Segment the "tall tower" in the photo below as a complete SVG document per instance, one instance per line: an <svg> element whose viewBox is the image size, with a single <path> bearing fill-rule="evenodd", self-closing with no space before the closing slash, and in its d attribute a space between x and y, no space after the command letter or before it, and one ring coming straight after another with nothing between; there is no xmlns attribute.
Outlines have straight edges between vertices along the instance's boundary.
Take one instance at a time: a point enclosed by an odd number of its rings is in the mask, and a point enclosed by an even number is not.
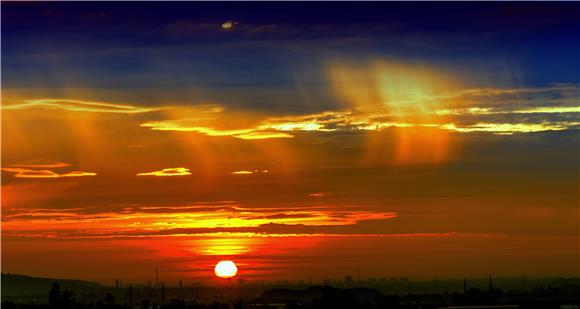
<svg viewBox="0 0 580 309"><path fill-rule="evenodd" d="M490 293L493 292L493 288L492 277L493 276L489 275L489 286L488 288Z"/></svg>
<svg viewBox="0 0 580 309"><path fill-rule="evenodd" d="M465 293L467 290L467 280L464 276L463 285L463 292Z"/></svg>
<svg viewBox="0 0 580 309"><path fill-rule="evenodd" d="M156 289L158 287L159 279L159 275L158 266L156 266L156 276L155 285Z"/></svg>
<svg viewBox="0 0 580 309"><path fill-rule="evenodd" d="M129 307L132 308L133 308L133 297L132 284L129 284L129 293L128 291L129 297Z"/></svg>
<svg viewBox="0 0 580 309"><path fill-rule="evenodd" d="M438 284L437 280L437 277L434 277L433 280L433 290L434 292L432 293L437 293L437 287L438 289L437 282Z"/></svg>

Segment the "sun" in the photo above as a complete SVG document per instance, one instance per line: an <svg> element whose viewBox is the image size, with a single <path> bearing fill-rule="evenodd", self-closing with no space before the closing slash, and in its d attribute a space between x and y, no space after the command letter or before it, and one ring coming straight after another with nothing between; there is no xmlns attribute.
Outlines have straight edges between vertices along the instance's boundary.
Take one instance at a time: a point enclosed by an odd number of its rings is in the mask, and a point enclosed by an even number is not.
<svg viewBox="0 0 580 309"><path fill-rule="evenodd" d="M227 260L225 261L221 261L217 263L214 269L214 272L217 277L224 278L232 278L236 276L238 270L236 265L233 261Z"/></svg>

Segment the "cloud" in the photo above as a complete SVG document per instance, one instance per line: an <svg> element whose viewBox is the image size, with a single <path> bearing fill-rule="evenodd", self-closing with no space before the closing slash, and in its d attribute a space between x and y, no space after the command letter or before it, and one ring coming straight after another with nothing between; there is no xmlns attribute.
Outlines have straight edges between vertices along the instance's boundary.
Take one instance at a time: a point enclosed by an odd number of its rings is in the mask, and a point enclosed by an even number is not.
<svg viewBox="0 0 580 309"><path fill-rule="evenodd" d="M63 99L38 99L34 100L24 100L23 103L3 105L1 109L10 110L43 109L59 109L69 111L94 112L107 113L125 113L130 114L150 112L160 110L160 108L152 108L140 107L124 104L117 104L101 102L96 102L79 100Z"/></svg>
<svg viewBox="0 0 580 309"><path fill-rule="evenodd" d="M78 171L73 171L62 173L58 173L47 169L41 170L34 170L30 169L13 167L7 168L2 168L3 171L14 173L14 177L19 178L34 178L47 179L60 178L75 177L96 176L98 173Z"/></svg>
<svg viewBox="0 0 580 309"><path fill-rule="evenodd" d="M209 136L218 137L222 137L227 136L246 140L280 138L293 138L294 136L288 133L267 131L268 128L259 128L225 129L219 129L207 126L202 126L198 125L199 121L198 119L183 119L179 120L173 120L151 121L141 124L142 127L148 127L153 130L166 131L195 132Z"/></svg>
<svg viewBox="0 0 580 309"><path fill-rule="evenodd" d="M238 24L239 23L232 20L229 20L221 24L221 28L224 30L231 30L232 28Z"/></svg>
<svg viewBox="0 0 580 309"><path fill-rule="evenodd" d="M287 133L273 132L265 132L255 131L248 133L235 135L234 137L247 140L265 139L278 138L292 138L295 136Z"/></svg>
<svg viewBox="0 0 580 309"><path fill-rule="evenodd" d="M502 122L507 119L497 119L493 122L458 123L453 121L430 122L414 121L403 122L394 120L384 120L392 117L388 115L373 115L351 112L338 112L335 118L325 113L328 119L322 120L316 118L322 114L314 114L303 116L307 121L286 121L280 122L275 118L268 119L261 125L256 128L231 130L222 130L205 127L190 127L181 125L174 121L154 121L141 124L141 126L150 127L154 130L171 131L185 131L201 133L210 136L227 136L244 139L294 138L293 134L286 132L361 132L378 131L391 128L409 128L416 127L431 128L462 133L477 132L486 132L495 134L508 135L516 133L527 133L549 131L558 131L575 129L580 125L579 121L568 121L554 122L544 117L542 123L524 122ZM440 111L440 113L466 116L473 115L539 114L568 113L576 113L577 108L542 108L523 110L517 110L513 112L492 112L487 109L471 108L465 112L459 111ZM457 119L464 122L469 118ZM259 130L275 130L274 132Z"/></svg>
<svg viewBox="0 0 580 309"><path fill-rule="evenodd" d="M541 123L527 122L503 122L511 119L489 119L496 122L479 122L469 123L469 118L457 119L464 124L450 122L447 118L440 122L429 122L415 121L403 122L390 115L371 115L353 112L342 112L335 114L323 113L328 118L322 121L318 119L321 114L307 115L301 118L308 120L299 120L295 122L286 121L282 123L276 123L274 119L269 120L269 127L284 131L350 132L378 131L390 128L409 128L416 127L431 128L462 133L477 132L486 132L505 135L516 133L526 133L575 129L580 125L579 121L561 121L557 122L545 117L540 118ZM544 107L510 111L494 112L490 109L472 108L464 112L456 111L445 113L459 115L500 115L513 114L576 113L580 111L579 107L566 107L552 108Z"/></svg>
<svg viewBox="0 0 580 309"><path fill-rule="evenodd" d="M313 197L320 198L325 197L328 195L324 193L320 193L320 192L318 193L312 193L308 194L308 196Z"/></svg>
<svg viewBox="0 0 580 309"><path fill-rule="evenodd" d="M305 131L334 131L333 124L338 124L344 120L340 118L350 114L350 112L327 112L309 115L289 117L272 117L262 120L255 126L232 129L223 129L210 125L211 121L218 124L229 123L228 118L236 117L228 114L218 115L223 109L214 111L212 117L192 118L170 120L148 121L139 126L151 128L152 130L167 131L194 132L210 136L218 137L227 136L246 140L278 138L292 138L295 136L288 132Z"/></svg>
<svg viewBox="0 0 580 309"><path fill-rule="evenodd" d="M14 163L9 165L11 167L32 168L58 168L70 166L70 164L58 161L56 161L45 159L37 159L33 160Z"/></svg>
<svg viewBox="0 0 580 309"><path fill-rule="evenodd" d="M185 176L192 175L192 174L188 168L180 167L176 167L178 168L166 168L158 171L148 172L138 173L137 176Z"/></svg>
<svg viewBox="0 0 580 309"><path fill-rule="evenodd" d="M253 171L245 170L241 170L239 171L235 171L230 174L235 175L247 175L261 173L267 173L270 171L268 170L251 170Z"/></svg>
<svg viewBox="0 0 580 309"><path fill-rule="evenodd" d="M174 37L184 37L205 35L210 36L214 36L220 33L227 33L230 35L233 33L244 37L261 35L264 34L277 34L277 38L281 35L288 35L293 33L297 30L290 27L271 23L253 24L242 22L231 19L221 22L215 22L211 23L203 22L195 22L188 20L180 20L172 22L164 26L161 32Z"/></svg>
<svg viewBox="0 0 580 309"><path fill-rule="evenodd" d="M557 114L576 113L580 113L580 106L545 106L543 107L534 107L521 109L503 110L499 110L487 107L487 108L474 107L468 108L448 110L437 110L435 114L442 115L486 115L509 114Z"/></svg>
<svg viewBox="0 0 580 309"><path fill-rule="evenodd" d="M100 237L209 234L214 233L237 233L272 234L278 233L280 229L271 226L284 226L287 233L334 233L340 225L346 228L344 232L354 232L358 224L369 221L386 220L396 218L397 213L375 208L352 207L344 206L282 207L263 208L245 207L230 203L210 205L152 206L121 206L117 210L97 208L92 209L82 208L68 208L56 209L34 208L11 209L4 215L3 232L12 237Z"/></svg>
<svg viewBox="0 0 580 309"><path fill-rule="evenodd" d="M575 122L571 123L544 123L540 124L526 123L478 123L473 125L460 127L450 124L444 127L450 130L460 132L489 132L501 135L511 135L515 133L528 133L550 131L561 131L580 126L580 122Z"/></svg>
<svg viewBox="0 0 580 309"><path fill-rule="evenodd" d="M354 105L350 109L334 110L302 115L269 117L255 119L254 124L249 126L243 122L235 128L220 128L224 125L238 124L237 120L245 118L235 113L227 113L221 108L211 113L211 117L159 120L146 122L140 125L154 130L192 132L219 137L226 136L249 140L253 139L292 138L299 132L353 132L364 133L392 128L429 128L458 133L483 132L505 135L550 131L558 131L576 129L579 124L577 118L580 108L577 103L577 92L580 88L575 85L557 85L548 87L528 88L481 88L457 90L435 94L425 93L415 97L407 97L402 94L388 96L389 104Z"/></svg>

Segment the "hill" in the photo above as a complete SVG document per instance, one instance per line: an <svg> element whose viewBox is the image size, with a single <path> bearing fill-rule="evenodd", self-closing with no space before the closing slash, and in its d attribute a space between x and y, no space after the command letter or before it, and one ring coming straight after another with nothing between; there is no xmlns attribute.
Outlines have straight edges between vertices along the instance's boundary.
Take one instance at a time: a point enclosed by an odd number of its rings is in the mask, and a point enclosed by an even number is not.
<svg viewBox="0 0 580 309"><path fill-rule="evenodd" d="M96 289L104 287L98 283L80 280L63 279L45 278L33 277L22 275L3 273L1 275L1 290L2 298L8 297L27 296L38 294L43 295L47 295L53 283L58 283L63 290L66 289L76 292L87 291L93 291Z"/></svg>

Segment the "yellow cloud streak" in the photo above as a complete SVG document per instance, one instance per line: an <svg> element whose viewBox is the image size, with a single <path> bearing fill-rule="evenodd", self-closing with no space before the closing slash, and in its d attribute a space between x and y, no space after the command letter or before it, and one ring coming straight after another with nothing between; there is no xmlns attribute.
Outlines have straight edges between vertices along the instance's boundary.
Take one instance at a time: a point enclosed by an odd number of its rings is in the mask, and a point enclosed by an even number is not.
<svg viewBox="0 0 580 309"><path fill-rule="evenodd" d="M290 134L285 133L273 132L249 132L251 133L239 134L234 136L234 137L247 140L265 139L280 138L293 138L294 136Z"/></svg>
<svg viewBox="0 0 580 309"><path fill-rule="evenodd" d="M59 178L76 177L95 176L98 174L92 172L74 171L63 173L57 173L53 171L44 169L45 170L35 170L23 168L11 167L9 168L2 168L3 171L14 173L14 177L19 178L33 178L48 179Z"/></svg>
<svg viewBox="0 0 580 309"><path fill-rule="evenodd" d="M218 129L202 126L190 126L180 123L180 121L165 120L163 121L151 121L141 124L142 127L148 127L153 130L166 131L194 132L216 137L228 136L236 138L249 140L256 139L285 138L293 138L294 136L286 133L265 131L270 128L265 126L255 128L239 129Z"/></svg>
<svg viewBox="0 0 580 309"><path fill-rule="evenodd" d="M448 110L449 109L437 110L435 113L439 115L483 115L506 114L541 114L545 113L549 114L570 113L580 113L580 107L570 106L557 106L553 107L537 107L524 109L504 110L494 110L490 108L471 107L471 108Z"/></svg>
<svg viewBox="0 0 580 309"><path fill-rule="evenodd" d="M235 171L230 174L235 175L247 175L257 173L267 173L270 171L266 170L260 170L262 171L256 170L251 171L247 170L242 170L238 171Z"/></svg>
<svg viewBox="0 0 580 309"><path fill-rule="evenodd" d="M140 107L124 104L117 104L101 102L65 99L38 99L34 100L26 100L21 103L4 105L0 108L7 110L17 110L42 108L51 109L60 109L70 111L90 112L111 113L125 113L129 114L150 112L160 110L160 108L152 108Z"/></svg>
<svg viewBox="0 0 580 309"><path fill-rule="evenodd" d="M561 124L559 123L544 123L540 124L518 123L513 124L507 123L479 123L469 126L457 127L453 124L444 125L441 127L452 131L463 132L488 132L503 135L510 135L516 133L526 133L548 131L560 131L568 129L573 126L580 125L579 121L574 123Z"/></svg>
<svg viewBox="0 0 580 309"><path fill-rule="evenodd" d="M176 168L166 168L159 171L147 172L139 173L135 175L138 176L158 176L162 177L173 176L185 176L192 175L188 168L178 167Z"/></svg>

